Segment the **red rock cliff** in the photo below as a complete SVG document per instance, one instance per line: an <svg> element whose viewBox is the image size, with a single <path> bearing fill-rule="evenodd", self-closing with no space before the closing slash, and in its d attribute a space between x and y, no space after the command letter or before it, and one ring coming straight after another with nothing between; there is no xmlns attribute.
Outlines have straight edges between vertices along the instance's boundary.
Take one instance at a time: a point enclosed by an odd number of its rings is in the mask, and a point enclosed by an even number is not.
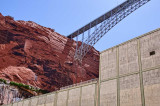
<svg viewBox="0 0 160 106"><path fill-rule="evenodd" d="M20 82L26 84L32 85L43 89L52 91L64 86L70 85L77 82L93 79L98 77L99 63L99 52L92 48L86 56L83 61L81 65L76 66L74 61L73 63L73 58L76 46L75 41L69 39L59 34L52 29L41 26L33 22L29 21L15 21L12 17L6 16L5 17L0 13L0 78L12 81Z"/></svg>

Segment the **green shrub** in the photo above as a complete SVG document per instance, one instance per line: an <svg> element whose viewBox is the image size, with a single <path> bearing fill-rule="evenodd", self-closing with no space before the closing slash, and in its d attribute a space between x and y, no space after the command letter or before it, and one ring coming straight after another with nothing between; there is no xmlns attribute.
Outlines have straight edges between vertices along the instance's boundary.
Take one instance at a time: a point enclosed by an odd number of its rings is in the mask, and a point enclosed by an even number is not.
<svg viewBox="0 0 160 106"><path fill-rule="evenodd" d="M23 87L23 88L37 92L39 92L45 94L45 93L49 93L49 91L40 89L38 90L32 87L32 86L21 84L23 83L19 83L13 82L11 80L10 85L11 85L19 87Z"/></svg>
<svg viewBox="0 0 160 106"><path fill-rule="evenodd" d="M0 79L0 82L2 82L6 84L7 84L7 81L3 79Z"/></svg>
<svg viewBox="0 0 160 106"><path fill-rule="evenodd" d="M27 89L30 89L31 90L29 86L30 85L24 85L23 87Z"/></svg>
<svg viewBox="0 0 160 106"><path fill-rule="evenodd" d="M40 89L37 89L31 86L20 83L18 83L11 81L9 84L13 86L16 86L20 88L22 87L23 88L33 91L44 94L47 93L49 93L49 91ZM7 84L7 81L3 79L0 79L0 82L2 82L6 84Z"/></svg>

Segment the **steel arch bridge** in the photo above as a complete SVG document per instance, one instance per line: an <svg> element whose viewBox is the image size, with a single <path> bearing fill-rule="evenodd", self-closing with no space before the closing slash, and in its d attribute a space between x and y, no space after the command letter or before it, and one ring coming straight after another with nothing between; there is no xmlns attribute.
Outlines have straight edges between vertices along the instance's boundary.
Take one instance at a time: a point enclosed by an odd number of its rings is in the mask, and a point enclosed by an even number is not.
<svg viewBox="0 0 160 106"><path fill-rule="evenodd" d="M77 30L71 34L67 36L67 37L71 39L76 38L77 46L76 49L74 57L75 60L82 61L83 58L87 53L102 37L117 24L121 21L126 17L139 8L151 0L128 0L124 2L111 10L98 18L94 20L88 24ZM80 45L78 45L79 43L77 42L81 41L83 43ZM80 38L80 40L77 39Z"/></svg>

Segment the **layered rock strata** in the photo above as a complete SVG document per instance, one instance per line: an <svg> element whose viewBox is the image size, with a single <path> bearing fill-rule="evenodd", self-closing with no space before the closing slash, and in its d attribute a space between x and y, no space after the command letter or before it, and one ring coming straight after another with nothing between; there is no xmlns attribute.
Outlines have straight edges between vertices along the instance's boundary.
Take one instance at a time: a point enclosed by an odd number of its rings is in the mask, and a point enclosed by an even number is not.
<svg viewBox="0 0 160 106"><path fill-rule="evenodd" d="M76 42L66 37L61 35L53 30L54 29L44 27L34 22L30 21L15 21L12 17L8 16L4 16L0 13L0 78L11 81L13 81L30 85L46 90L53 91L65 86L84 81L96 78L98 77L99 63L99 52L93 48L89 51L85 58L83 59L82 64L76 64L73 58L74 56L76 46Z"/></svg>

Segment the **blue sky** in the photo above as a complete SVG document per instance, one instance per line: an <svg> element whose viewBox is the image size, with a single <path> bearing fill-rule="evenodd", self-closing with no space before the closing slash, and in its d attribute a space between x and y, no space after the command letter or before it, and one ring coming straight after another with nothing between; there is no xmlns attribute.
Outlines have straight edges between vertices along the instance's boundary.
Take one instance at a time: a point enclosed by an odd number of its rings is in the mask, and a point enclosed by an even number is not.
<svg viewBox="0 0 160 106"><path fill-rule="evenodd" d="M4 15L8 15L13 16L15 20L18 20L33 21L41 25L55 29L55 31L63 35L68 35L96 18L105 13L120 3L124 2L126 0L1 0L0 5L0 12ZM94 46L97 50L102 51L106 49L114 46L128 40L148 32L158 28L160 28L160 0L151 0L151 1L130 15L117 25L111 30Z"/></svg>

